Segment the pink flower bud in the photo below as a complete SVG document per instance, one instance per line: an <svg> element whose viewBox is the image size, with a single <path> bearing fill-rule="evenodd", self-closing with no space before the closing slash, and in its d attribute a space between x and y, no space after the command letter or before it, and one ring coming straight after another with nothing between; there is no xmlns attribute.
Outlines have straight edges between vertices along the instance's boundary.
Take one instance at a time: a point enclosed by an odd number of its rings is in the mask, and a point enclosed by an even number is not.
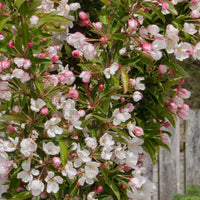
<svg viewBox="0 0 200 200"><path fill-rule="evenodd" d="M53 63L54 62L57 62L59 60L59 56L55 55L53 55L51 59Z"/></svg>
<svg viewBox="0 0 200 200"><path fill-rule="evenodd" d="M142 128L141 127L135 126L134 129L134 131L133 131L136 136L140 136L144 134L144 132Z"/></svg>
<svg viewBox="0 0 200 200"><path fill-rule="evenodd" d="M100 186L96 189L97 194L98 193L102 192L103 188L104 187Z"/></svg>
<svg viewBox="0 0 200 200"><path fill-rule="evenodd" d="M105 165L104 164L100 164L100 168L104 169L105 167Z"/></svg>
<svg viewBox="0 0 200 200"><path fill-rule="evenodd" d="M80 110L79 109L78 114L80 117L84 117L86 113L85 110Z"/></svg>
<svg viewBox="0 0 200 200"><path fill-rule="evenodd" d="M58 51L62 50L61 49L59 45L57 45L53 47Z"/></svg>
<svg viewBox="0 0 200 200"><path fill-rule="evenodd" d="M81 20L87 20L88 18L88 17L87 13L86 13L82 11L80 13L79 11L79 16Z"/></svg>
<svg viewBox="0 0 200 200"><path fill-rule="evenodd" d="M87 26L91 23L89 22L91 21L87 20L83 22L85 23L84 24Z"/></svg>
<svg viewBox="0 0 200 200"><path fill-rule="evenodd" d="M79 138L76 134L76 136L72 137L72 139L77 140L79 140Z"/></svg>
<svg viewBox="0 0 200 200"><path fill-rule="evenodd" d="M9 41L8 45L10 48L14 48L14 45L12 41Z"/></svg>
<svg viewBox="0 0 200 200"><path fill-rule="evenodd" d="M190 2L194 5L198 3L200 1L198 0L193 0Z"/></svg>
<svg viewBox="0 0 200 200"><path fill-rule="evenodd" d="M29 69L30 68L32 64L30 60L29 59L25 59L23 65L24 70L25 69Z"/></svg>
<svg viewBox="0 0 200 200"><path fill-rule="evenodd" d="M15 132L15 126L14 128L11 124L7 126L7 130L10 132Z"/></svg>
<svg viewBox="0 0 200 200"><path fill-rule="evenodd" d="M123 189L126 189L126 186L124 185L119 186Z"/></svg>
<svg viewBox="0 0 200 200"><path fill-rule="evenodd" d="M28 42L28 47L33 47L33 43L32 42Z"/></svg>
<svg viewBox="0 0 200 200"><path fill-rule="evenodd" d="M46 107L44 108L42 108L40 112L42 115L46 115L49 111L50 110Z"/></svg>
<svg viewBox="0 0 200 200"><path fill-rule="evenodd" d="M128 21L128 25L130 29L135 30L137 29L138 25L138 23L136 19L129 19Z"/></svg>
<svg viewBox="0 0 200 200"><path fill-rule="evenodd" d="M173 113L176 113L178 108L177 104L174 102L170 102L169 106L168 107L169 111Z"/></svg>
<svg viewBox="0 0 200 200"><path fill-rule="evenodd" d="M127 172L131 170L130 169L128 166L124 166L124 170Z"/></svg>
<svg viewBox="0 0 200 200"><path fill-rule="evenodd" d="M167 122L163 125L167 128L168 128L172 125L168 122Z"/></svg>
<svg viewBox="0 0 200 200"><path fill-rule="evenodd" d="M0 3L0 9L3 9L3 5L4 4Z"/></svg>
<svg viewBox="0 0 200 200"><path fill-rule="evenodd" d="M165 10L169 9L169 4L168 3L163 1L162 4L162 9Z"/></svg>
<svg viewBox="0 0 200 200"><path fill-rule="evenodd" d="M46 56L46 54L45 53L41 53L39 57L41 58L45 58Z"/></svg>
<svg viewBox="0 0 200 200"><path fill-rule="evenodd" d="M146 42L145 41L142 45L143 52L144 51L153 51L153 48L151 44Z"/></svg>
<svg viewBox="0 0 200 200"><path fill-rule="evenodd" d="M61 159L58 157L53 157L52 162L53 160L53 166L55 167L59 167L61 163Z"/></svg>
<svg viewBox="0 0 200 200"><path fill-rule="evenodd" d="M19 192L25 190L23 187L18 187L16 191Z"/></svg>
<svg viewBox="0 0 200 200"><path fill-rule="evenodd" d="M121 97L120 100L123 104L126 100L124 97Z"/></svg>
<svg viewBox="0 0 200 200"><path fill-rule="evenodd" d="M83 83L89 83L91 78L91 72L89 71L82 71L80 75L78 76L81 78L82 78Z"/></svg>
<svg viewBox="0 0 200 200"><path fill-rule="evenodd" d="M163 143L168 145L170 143L170 139L168 134L164 133L163 133L160 138Z"/></svg>
<svg viewBox="0 0 200 200"><path fill-rule="evenodd" d="M73 99L77 99L79 95L77 91L75 90L71 91L70 90L70 95Z"/></svg>
<svg viewBox="0 0 200 200"><path fill-rule="evenodd" d="M184 88L179 88L177 92L177 95L181 98L188 99L190 97L191 93L191 92Z"/></svg>
<svg viewBox="0 0 200 200"><path fill-rule="evenodd" d="M105 37L101 37L100 40L101 45L102 44L106 44L107 40Z"/></svg>
<svg viewBox="0 0 200 200"><path fill-rule="evenodd" d="M58 77L60 82L65 82L67 78L63 75L61 75Z"/></svg>
<svg viewBox="0 0 200 200"><path fill-rule="evenodd" d="M20 107L18 105L14 105L12 108L12 111L18 113L20 112Z"/></svg>
<svg viewBox="0 0 200 200"><path fill-rule="evenodd" d="M104 85L102 84L99 85L99 90L103 90L104 89Z"/></svg>
<svg viewBox="0 0 200 200"><path fill-rule="evenodd" d="M76 50L72 51L72 55L75 59L76 58L80 57L80 51L79 50Z"/></svg>
<svg viewBox="0 0 200 200"><path fill-rule="evenodd" d="M199 18L200 17L200 13L199 12L197 9L195 9L191 11L190 16L195 19Z"/></svg>
<svg viewBox="0 0 200 200"><path fill-rule="evenodd" d="M162 72L162 74L167 72L167 66L165 65L159 65L159 68L158 69L161 74Z"/></svg>
<svg viewBox="0 0 200 200"><path fill-rule="evenodd" d="M181 107L181 109L185 110L185 111L189 112L190 108L187 104L183 104Z"/></svg>
<svg viewBox="0 0 200 200"><path fill-rule="evenodd" d="M189 49L191 50L187 50L187 52L189 55L193 55L194 53L194 49Z"/></svg>
<svg viewBox="0 0 200 200"><path fill-rule="evenodd" d="M103 29L101 28L103 27L101 22L95 22L97 23L93 23L94 28L99 30Z"/></svg>
<svg viewBox="0 0 200 200"><path fill-rule="evenodd" d="M183 84L185 80L183 79L185 78L181 78L181 79L179 83L179 84Z"/></svg>
<svg viewBox="0 0 200 200"><path fill-rule="evenodd" d="M45 42L46 41L49 39L45 38L41 38L41 41Z"/></svg>
<svg viewBox="0 0 200 200"><path fill-rule="evenodd" d="M70 78L74 76L72 71L68 70L64 72L64 76L67 78Z"/></svg>
<svg viewBox="0 0 200 200"><path fill-rule="evenodd" d="M10 67L10 60L4 60L6 61L2 61L1 60L0 65L2 69L3 70L4 70Z"/></svg>
<svg viewBox="0 0 200 200"><path fill-rule="evenodd" d="M188 105L187 104L183 104L183 106L179 109L177 113L178 117L182 120L187 120L189 117L189 111L190 109Z"/></svg>

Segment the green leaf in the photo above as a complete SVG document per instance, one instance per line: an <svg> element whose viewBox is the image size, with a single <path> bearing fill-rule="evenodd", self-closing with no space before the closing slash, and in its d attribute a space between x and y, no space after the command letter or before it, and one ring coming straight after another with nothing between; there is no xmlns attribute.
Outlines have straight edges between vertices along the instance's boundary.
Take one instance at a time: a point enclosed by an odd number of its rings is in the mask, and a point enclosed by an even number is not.
<svg viewBox="0 0 200 200"><path fill-rule="evenodd" d="M176 125L176 121L175 123L174 115L171 113L166 111L164 112L163 113L163 114L175 128Z"/></svg>
<svg viewBox="0 0 200 200"><path fill-rule="evenodd" d="M164 24L165 22L165 17L161 12L161 11L156 9L152 9L156 14L162 21Z"/></svg>
<svg viewBox="0 0 200 200"><path fill-rule="evenodd" d="M168 145L164 143L159 139L154 138L154 141L160 146L164 148L168 151L171 152L171 151Z"/></svg>
<svg viewBox="0 0 200 200"><path fill-rule="evenodd" d="M127 73L122 69L121 70L121 77L123 88L123 92L125 95L128 91L129 78Z"/></svg>
<svg viewBox="0 0 200 200"><path fill-rule="evenodd" d="M107 177L105 181L106 183L115 195L117 198L117 200L121 200L120 193L118 189L118 188L113 181L108 178Z"/></svg>
<svg viewBox="0 0 200 200"><path fill-rule="evenodd" d="M0 196L6 199L9 199L13 197L11 196L14 196L9 193L4 193Z"/></svg>
<svg viewBox="0 0 200 200"><path fill-rule="evenodd" d="M95 137L96 138L97 137L97 133L95 129L91 129L90 131L90 135L91 137Z"/></svg>
<svg viewBox="0 0 200 200"><path fill-rule="evenodd" d="M101 121L106 122L107 120L107 118L104 118L98 115L91 115L94 117L100 120Z"/></svg>
<svg viewBox="0 0 200 200"><path fill-rule="evenodd" d="M15 4L18 9L20 9L20 8L22 5L26 0L15 0Z"/></svg>
<svg viewBox="0 0 200 200"><path fill-rule="evenodd" d="M104 24L108 24L109 20L108 22L108 19L106 15L100 15L99 17L101 22Z"/></svg>
<svg viewBox="0 0 200 200"><path fill-rule="evenodd" d="M47 15L46 15L41 18L40 19L38 25L39 26L40 26L48 22L50 22L55 23L53 22L63 23L70 24L71 22L70 20L63 16L58 15L54 15L51 13Z"/></svg>
<svg viewBox="0 0 200 200"><path fill-rule="evenodd" d="M42 0L32 0L28 6L28 15L31 16L35 13L39 5L40 7Z"/></svg>
<svg viewBox="0 0 200 200"><path fill-rule="evenodd" d="M167 88L168 88L175 85L176 84L177 84L181 81L181 77L177 77L179 78L175 78L169 79L164 83L163 84L164 87Z"/></svg>
<svg viewBox="0 0 200 200"><path fill-rule="evenodd" d="M109 1L107 0L99 0L107 6L110 6Z"/></svg>
<svg viewBox="0 0 200 200"><path fill-rule="evenodd" d="M67 161L68 152L68 148L64 140L60 139L62 140L59 140L60 154L61 161L63 166L65 166L65 165Z"/></svg>
<svg viewBox="0 0 200 200"><path fill-rule="evenodd" d="M24 122L26 120L20 117L22 117L20 114L19 116L13 115L2 115L1 117L0 115L0 119L3 120L8 121L6 122L14 121L20 123Z"/></svg>
<svg viewBox="0 0 200 200"><path fill-rule="evenodd" d="M44 88L44 84L38 80L35 80L35 84L37 88L40 92L43 92Z"/></svg>
<svg viewBox="0 0 200 200"><path fill-rule="evenodd" d="M174 6L174 4L169 1L166 2L169 4L169 9L168 9L171 14L174 15L178 15L178 13Z"/></svg>
<svg viewBox="0 0 200 200"><path fill-rule="evenodd" d="M140 56L136 56L138 57L124 58L124 59L120 61L120 63L123 67L127 67L133 65L134 65L138 62L140 61Z"/></svg>
<svg viewBox="0 0 200 200"><path fill-rule="evenodd" d="M32 196L31 192L29 191L24 191L20 192L12 197L11 200L23 200L29 198L33 197Z"/></svg>
<svg viewBox="0 0 200 200"><path fill-rule="evenodd" d="M156 162L156 153L155 149L152 145L151 141L148 139L146 139L143 145L144 148L146 152L148 152L151 157L153 164L157 163Z"/></svg>
<svg viewBox="0 0 200 200"><path fill-rule="evenodd" d="M124 33L114 33L113 35L112 33L112 38L116 40L120 40L123 41L127 38L126 37Z"/></svg>
<svg viewBox="0 0 200 200"><path fill-rule="evenodd" d="M189 77L189 74L178 64L172 61L165 61L166 65L173 70L174 70L175 73L183 77Z"/></svg>
<svg viewBox="0 0 200 200"><path fill-rule="evenodd" d="M29 38L29 28L27 24L25 22L24 25L22 29L22 35L24 47L26 47L29 41L30 41Z"/></svg>
<svg viewBox="0 0 200 200"><path fill-rule="evenodd" d="M2 30L7 22L10 18L11 17L6 17L5 19L1 20L0 21L0 32Z"/></svg>
<svg viewBox="0 0 200 200"><path fill-rule="evenodd" d="M108 110L110 106L110 98L108 97L102 99L101 109L103 110L104 114L107 114Z"/></svg>
<svg viewBox="0 0 200 200"><path fill-rule="evenodd" d="M0 111L2 111L7 110L8 106L5 104L0 104Z"/></svg>
<svg viewBox="0 0 200 200"><path fill-rule="evenodd" d="M152 18L150 14L144 11L140 11L138 12L137 13L137 14L142 15L142 16L147 18L151 20L152 20Z"/></svg>

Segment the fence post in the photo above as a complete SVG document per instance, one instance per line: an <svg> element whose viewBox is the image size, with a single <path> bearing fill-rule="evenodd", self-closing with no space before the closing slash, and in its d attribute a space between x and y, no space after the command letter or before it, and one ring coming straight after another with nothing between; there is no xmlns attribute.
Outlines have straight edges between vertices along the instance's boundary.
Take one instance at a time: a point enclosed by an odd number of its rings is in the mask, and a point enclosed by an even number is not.
<svg viewBox="0 0 200 200"><path fill-rule="evenodd" d="M186 163L185 167L186 167L185 171L186 173L185 177L186 181L186 186L190 184L195 184L200 185L200 173L199 169L200 165L200 110L191 110L189 115L189 119L186 122L186 142L185 146L186 150L186 159L185 163Z"/></svg>
<svg viewBox="0 0 200 200"><path fill-rule="evenodd" d="M171 128L167 130L172 133L171 141L170 145L171 153L166 151L166 150L161 148L160 150L159 157L159 170L160 174L159 175L160 179L159 181L160 195L160 199L158 200L172 200L172 198L173 194L181 192L180 191L180 133L179 135L180 129L180 121L178 118L176 121L176 128L170 127Z"/></svg>

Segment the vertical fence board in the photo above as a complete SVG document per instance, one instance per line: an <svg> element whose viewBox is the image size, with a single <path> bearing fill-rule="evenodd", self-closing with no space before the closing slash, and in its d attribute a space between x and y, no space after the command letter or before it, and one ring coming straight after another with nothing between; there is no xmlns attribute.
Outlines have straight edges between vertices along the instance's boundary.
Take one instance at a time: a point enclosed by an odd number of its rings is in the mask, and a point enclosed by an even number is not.
<svg viewBox="0 0 200 200"><path fill-rule="evenodd" d="M154 194L151 199L154 200L158 200L158 164L157 162L154 166L151 158L148 154L145 154L146 158L146 160L144 162L144 166L146 169L146 175L149 179L151 181L156 185L156 191L154 191Z"/></svg>
<svg viewBox="0 0 200 200"><path fill-rule="evenodd" d="M200 110L191 110L190 113L188 121L186 121L186 170L185 168L186 174L186 185L192 184L196 184L200 185L200 169L199 171L200 165Z"/></svg>
<svg viewBox="0 0 200 200"><path fill-rule="evenodd" d="M160 196L159 200L172 200L173 193L174 194L180 192L180 142L179 144L180 138L179 132L180 128L180 122L177 118L176 124L176 128L170 127L172 128L168 129L172 134L170 146L171 150L171 153L163 149L160 150L159 159L160 182L159 180L160 187L159 185L160 192Z"/></svg>

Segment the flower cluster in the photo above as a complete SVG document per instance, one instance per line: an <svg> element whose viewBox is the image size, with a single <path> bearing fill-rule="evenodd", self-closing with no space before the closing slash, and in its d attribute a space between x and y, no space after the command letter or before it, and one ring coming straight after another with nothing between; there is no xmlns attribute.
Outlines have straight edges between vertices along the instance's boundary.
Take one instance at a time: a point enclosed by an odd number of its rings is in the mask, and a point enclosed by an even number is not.
<svg viewBox="0 0 200 200"><path fill-rule="evenodd" d="M187 1L132 1L128 0L110 1L101 1L106 4L100 9L98 18L94 19L85 11L81 11L81 5L75 1L61 0L56 1L50 0L23 0L3 0L0 4L1 29L0 36L0 152L0 197L4 199L37 199L82 199L93 200L98 199L139 200L150 199L155 187L145 174L146 170L143 165L146 153L150 154L154 163L160 146L168 149L170 132L161 129L175 125L175 117L185 120L189 115L189 107L183 100L190 97L190 92L181 86L187 74L181 66L182 61L190 57L200 60L199 26L199 16L200 1ZM174 57L179 61L174 63ZM184 9L185 15L181 15Z"/></svg>

